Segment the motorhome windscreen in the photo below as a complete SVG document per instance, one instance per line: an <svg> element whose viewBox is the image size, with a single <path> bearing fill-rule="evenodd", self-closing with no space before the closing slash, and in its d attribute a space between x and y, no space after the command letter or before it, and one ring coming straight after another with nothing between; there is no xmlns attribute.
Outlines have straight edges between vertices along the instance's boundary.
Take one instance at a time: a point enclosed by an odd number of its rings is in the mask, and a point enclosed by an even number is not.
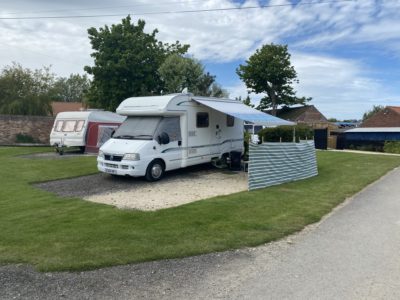
<svg viewBox="0 0 400 300"><path fill-rule="evenodd" d="M147 117L138 117L134 116L132 117L128 117L121 125L116 131L112 138L127 139L153 139L154 133L162 117L155 117L151 116Z"/></svg>

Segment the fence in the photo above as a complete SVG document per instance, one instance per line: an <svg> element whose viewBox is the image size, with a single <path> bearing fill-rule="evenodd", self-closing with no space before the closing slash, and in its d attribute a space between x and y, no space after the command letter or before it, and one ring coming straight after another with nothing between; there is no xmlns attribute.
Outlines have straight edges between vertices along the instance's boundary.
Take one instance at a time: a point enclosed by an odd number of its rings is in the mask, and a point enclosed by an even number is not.
<svg viewBox="0 0 400 300"><path fill-rule="evenodd" d="M302 141L299 143L276 143L250 144L249 149L249 163L248 178L249 190L255 189L297 180L308 178L318 174L314 141Z"/></svg>

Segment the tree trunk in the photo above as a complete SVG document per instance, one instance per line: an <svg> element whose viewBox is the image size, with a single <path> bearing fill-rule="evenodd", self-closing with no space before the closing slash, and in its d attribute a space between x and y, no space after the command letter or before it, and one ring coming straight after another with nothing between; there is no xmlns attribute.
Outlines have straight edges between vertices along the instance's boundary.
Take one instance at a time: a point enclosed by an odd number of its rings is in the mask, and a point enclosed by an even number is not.
<svg viewBox="0 0 400 300"><path fill-rule="evenodd" d="M271 98L271 103L272 109L271 114L274 116L276 116L277 105L276 100L276 96L273 90L269 93L270 100Z"/></svg>
<svg viewBox="0 0 400 300"><path fill-rule="evenodd" d="M272 83L267 84L267 93L271 101L271 105L272 109L271 111L271 115L276 116L277 105L276 96L274 89L274 87Z"/></svg>

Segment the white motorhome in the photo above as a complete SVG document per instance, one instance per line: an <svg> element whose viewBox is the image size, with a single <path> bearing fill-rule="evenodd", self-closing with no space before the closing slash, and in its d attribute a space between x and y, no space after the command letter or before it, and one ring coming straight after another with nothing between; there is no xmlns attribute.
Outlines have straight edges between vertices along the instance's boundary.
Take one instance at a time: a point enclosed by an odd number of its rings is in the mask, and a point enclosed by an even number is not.
<svg viewBox="0 0 400 300"><path fill-rule="evenodd" d="M111 133L124 121L126 117L108 111L92 110L80 111L62 112L57 114L50 136L50 145L55 146L58 152L62 154L65 147L79 147L84 152L97 153L101 145L111 137Z"/></svg>
<svg viewBox="0 0 400 300"><path fill-rule="evenodd" d="M236 159L243 151L243 120L267 126L283 125L292 123L266 114L251 108L236 100L202 97L197 97L190 94L171 94L173 95L129 98L121 103L117 109L118 114L127 116L126 120L115 132L112 138L107 141L100 149L97 160L99 171L115 175L128 176L145 176L148 181L160 180L166 171L203 163L223 161L231 156Z"/></svg>
<svg viewBox="0 0 400 300"><path fill-rule="evenodd" d="M201 103L203 101L219 102L224 104L237 103L236 100L195 97L190 94L175 94L165 96L143 97L129 98L122 102L117 109L117 113L128 117L123 124L118 128L112 138L105 143L100 149L98 157L98 169L103 172L116 175L145 176L150 182L160 179L166 171L197 164L205 163L228 157L232 151L241 153L243 149L243 121L237 118L211 108Z"/></svg>

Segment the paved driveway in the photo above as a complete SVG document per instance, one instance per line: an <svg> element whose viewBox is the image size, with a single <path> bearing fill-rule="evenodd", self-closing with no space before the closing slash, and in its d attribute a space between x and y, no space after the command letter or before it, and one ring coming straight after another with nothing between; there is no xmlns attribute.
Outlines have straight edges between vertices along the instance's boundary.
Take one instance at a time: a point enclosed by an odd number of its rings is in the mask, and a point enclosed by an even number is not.
<svg viewBox="0 0 400 300"><path fill-rule="evenodd" d="M259 247L199 256L176 260L171 260L108 268L89 272L75 273L39 273L26 266L17 266L13 265L0 267L0 299L20 298L39 299L183 299L400 299L400 169L397 169L356 196L321 222L308 228L301 233L283 240Z"/></svg>

